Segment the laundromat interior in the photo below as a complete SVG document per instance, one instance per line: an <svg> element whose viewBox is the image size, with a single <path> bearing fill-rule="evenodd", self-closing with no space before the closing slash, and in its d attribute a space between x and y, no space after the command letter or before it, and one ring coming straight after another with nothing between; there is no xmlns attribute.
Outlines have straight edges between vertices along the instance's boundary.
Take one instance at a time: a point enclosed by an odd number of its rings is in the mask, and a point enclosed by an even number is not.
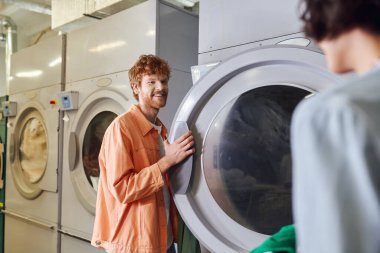
<svg viewBox="0 0 380 253"><path fill-rule="evenodd" d="M98 154L104 133L110 123L119 115L125 112L136 102L129 84L128 71L141 54L155 54L168 61L171 68L168 102L158 115L169 130L169 142L190 129L194 133L196 153L170 173L171 188L178 212L191 232L199 242L201 251L219 253L249 252L282 227L293 223L291 196L292 177L289 132L292 113L299 102L339 82L341 77L328 72L324 56L316 44L302 33L298 0L237 0L0 0L0 149L1 153L0 204L0 253L95 253L106 252L91 245L99 176Z"/></svg>

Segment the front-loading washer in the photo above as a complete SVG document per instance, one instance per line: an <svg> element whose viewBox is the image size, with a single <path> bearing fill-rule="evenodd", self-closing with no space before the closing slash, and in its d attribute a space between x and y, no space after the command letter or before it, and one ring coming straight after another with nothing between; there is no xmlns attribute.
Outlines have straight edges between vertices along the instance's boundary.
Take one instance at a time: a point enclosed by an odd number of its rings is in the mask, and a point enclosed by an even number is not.
<svg viewBox="0 0 380 253"><path fill-rule="evenodd" d="M33 46L21 50L13 54L11 58L11 74L9 86L9 100L6 105L11 113L8 118L7 128L8 133L6 179L7 183L6 188L5 224L5 252L41 252L48 253L57 252L58 196L58 143L60 126L59 109L56 103L57 95L62 90L61 79L61 69L63 37L57 36L43 41Z"/></svg>
<svg viewBox="0 0 380 253"><path fill-rule="evenodd" d="M206 248L212 252L248 252L261 244L267 237L286 225L292 224L291 191L292 179L289 133L291 117L294 109L299 102L317 93L340 82L340 78L328 72L323 55L318 51L305 47L278 45L277 46L261 47L241 53L212 68L188 93L177 112L171 131L169 142L190 129L195 137L195 154L178 167L171 170L171 186L175 193L175 201L180 213L190 230Z"/></svg>

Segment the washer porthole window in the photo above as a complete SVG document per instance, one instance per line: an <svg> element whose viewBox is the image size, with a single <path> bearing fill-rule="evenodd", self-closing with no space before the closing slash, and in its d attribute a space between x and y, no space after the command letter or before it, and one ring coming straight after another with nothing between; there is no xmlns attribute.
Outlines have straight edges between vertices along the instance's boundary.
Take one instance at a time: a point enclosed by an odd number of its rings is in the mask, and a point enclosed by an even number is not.
<svg viewBox="0 0 380 253"><path fill-rule="evenodd" d="M82 155L83 167L86 177L89 183L96 192L97 190L100 170L99 167L98 157L104 135L107 128L111 123L118 115L114 113L109 111L104 111L97 114L90 122L86 130L83 143Z"/></svg>
<svg viewBox="0 0 380 253"><path fill-rule="evenodd" d="M47 135L46 130L42 121L38 118L33 117L28 120L24 125L20 133L19 148L20 165L23 177L28 182L33 184L39 181L42 177L46 169L48 157L47 142Z"/></svg>
<svg viewBox="0 0 380 253"><path fill-rule="evenodd" d="M291 196L291 163L289 133L290 120L294 109L299 102L311 92L292 86L278 85L270 85L261 87L245 92L222 108L212 122L205 138L204 165L204 171L207 184L215 200L225 213L241 225L251 230L264 234L273 234L281 227L292 223Z"/></svg>

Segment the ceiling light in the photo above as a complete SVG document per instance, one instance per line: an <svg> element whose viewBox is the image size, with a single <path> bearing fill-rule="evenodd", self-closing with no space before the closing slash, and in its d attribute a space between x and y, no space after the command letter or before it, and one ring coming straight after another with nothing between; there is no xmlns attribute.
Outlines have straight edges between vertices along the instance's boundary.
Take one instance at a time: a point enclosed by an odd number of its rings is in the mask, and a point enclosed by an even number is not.
<svg viewBox="0 0 380 253"><path fill-rule="evenodd" d="M16 77L35 77L39 76L44 72L40 70L36 70L32 71L20 72L16 73Z"/></svg>
<svg viewBox="0 0 380 253"><path fill-rule="evenodd" d="M146 36L155 36L156 33L155 30L150 30L146 32Z"/></svg>
<svg viewBox="0 0 380 253"><path fill-rule="evenodd" d="M114 41L114 42L102 44L95 47L89 49L89 52L102 52L102 51L111 49L125 45L127 43L124 41Z"/></svg>
<svg viewBox="0 0 380 253"><path fill-rule="evenodd" d="M49 67L53 67L61 63L62 61L60 56L59 58L57 58L52 61L48 64Z"/></svg>

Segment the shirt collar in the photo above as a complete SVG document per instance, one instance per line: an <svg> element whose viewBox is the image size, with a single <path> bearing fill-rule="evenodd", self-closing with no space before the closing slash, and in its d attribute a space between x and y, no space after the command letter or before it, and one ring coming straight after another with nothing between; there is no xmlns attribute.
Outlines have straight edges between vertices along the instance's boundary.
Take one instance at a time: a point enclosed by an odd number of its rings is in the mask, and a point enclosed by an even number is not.
<svg viewBox="0 0 380 253"><path fill-rule="evenodd" d="M138 122L138 126L139 126L141 131L143 135L144 136L150 132L154 127L152 124L145 116L137 105L133 105L130 110L131 111ZM157 116L156 122L162 126L162 130L161 134L165 137L166 140L167 132L167 131L165 127L159 118Z"/></svg>

